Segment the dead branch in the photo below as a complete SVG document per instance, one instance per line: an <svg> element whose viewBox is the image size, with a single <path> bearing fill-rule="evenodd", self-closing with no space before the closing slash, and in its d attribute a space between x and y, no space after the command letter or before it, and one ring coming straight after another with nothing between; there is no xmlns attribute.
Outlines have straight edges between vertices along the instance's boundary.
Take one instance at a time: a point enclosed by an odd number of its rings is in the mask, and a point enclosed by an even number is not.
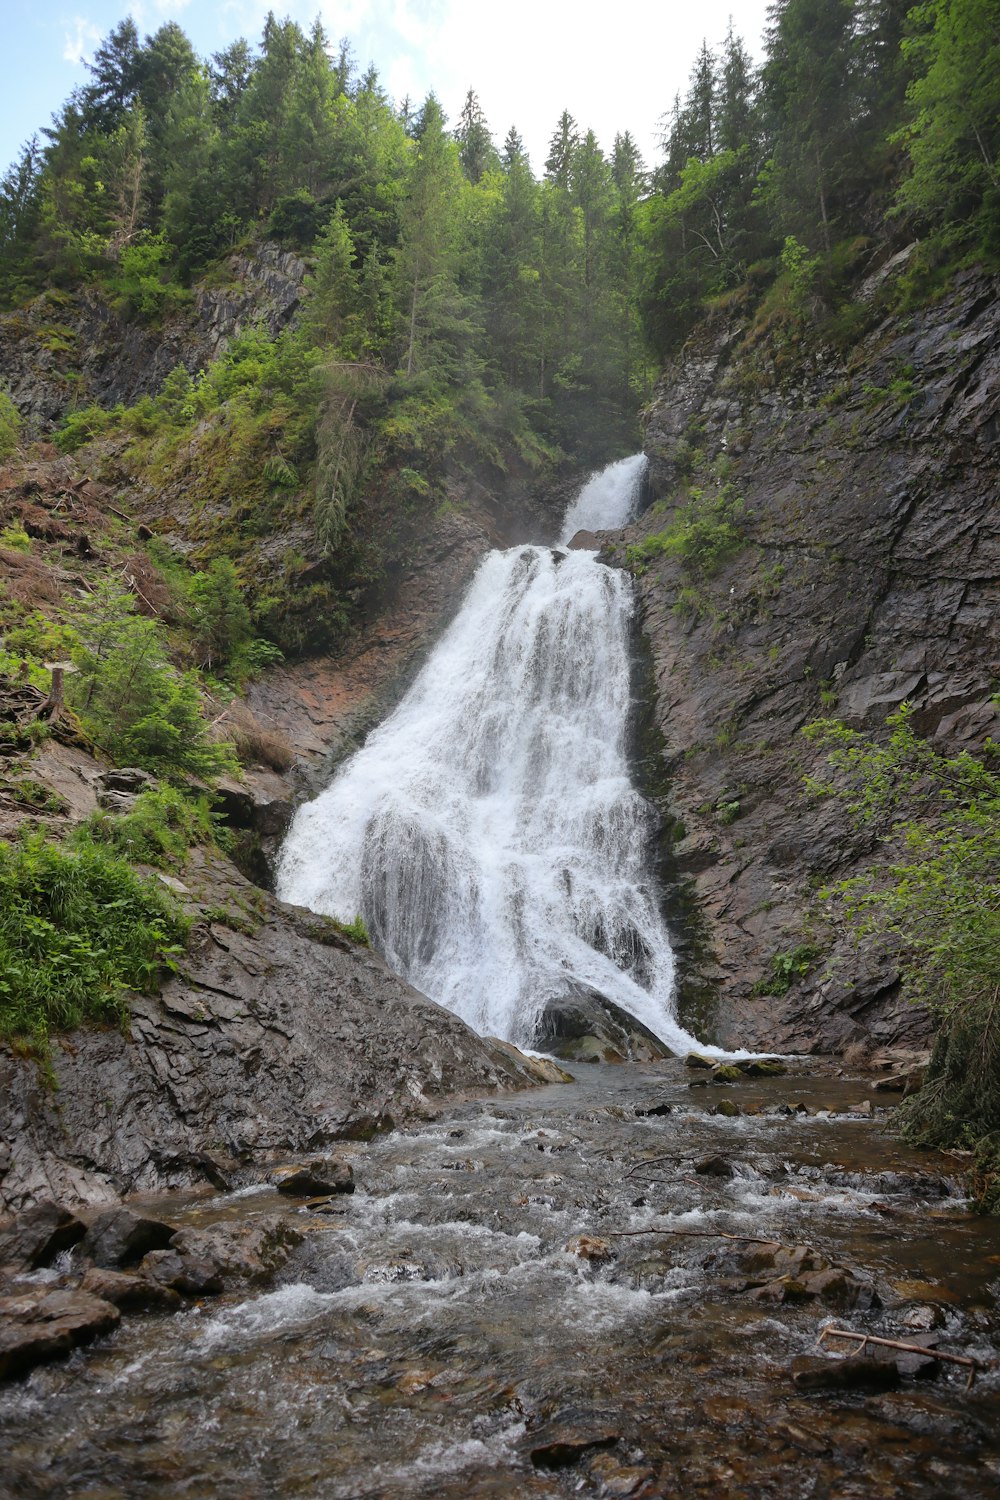
<svg viewBox="0 0 1000 1500"><path fill-rule="evenodd" d="M822 1344L827 1337L855 1340L862 1349L868 1344L885 1347L936 1359L968 1368L970 1373L967 1384L967 1390L973 1384L976 1372L984 1368L983 1363L969 1356L958 1355L910 1342L882 1337L855 1330L844 1329L827 1326L820 1332L817 1343Z"/></svg>
<svg viewBox="0 0 1000 1500"><path fill-rule="evenodd" d="M731 1234L716 1230L688 1230L652 1228L643 1230L623 1231L606 1231L607 1237L628 1237L650 1235L681 1237L720 1238L734 1242L774 1245L784 1248L778 1238Z"/></svg>

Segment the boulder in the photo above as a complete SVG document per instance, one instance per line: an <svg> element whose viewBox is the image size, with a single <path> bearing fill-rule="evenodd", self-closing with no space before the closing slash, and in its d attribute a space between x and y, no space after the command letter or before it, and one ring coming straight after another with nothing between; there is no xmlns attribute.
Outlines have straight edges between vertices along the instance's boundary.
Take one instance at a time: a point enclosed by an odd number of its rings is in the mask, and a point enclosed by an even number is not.
<svg viewBox="0 0 1000 1500"><path fill-rule="evenodd" d="M280 1194L298 1197L315 1197L354 1192L353 1170L350 1165L333 1157L314 1157L298 1165L272 1172L270 1179Z"/></svg>
<svg viewBox="0 0 1000 1500"><path fill-rule="evenodd" d="M100 1267L112 1267L139 1262L147 1252L167 1248L178 1226L138 1215L125 1207L105 1211L92 1222L81 1245L82 1253Z"/></svg>
<svg viewBox="0 0 1000 1500"><path fill-rule="evenodd" d="M17 1295L0 1298L0 1380L25 1373L37 1364L66 1355L78 1346L114 1329L120 1320L119 1309L106 1301L83 1291L70 1291L34 1287Z"/></svg>
<svg viewBox="0 0 1000 1500"><path fill-rule="evenodd" d="M197 1297L219 1294L225 1289L222 1269L213 1257L188 1254L172 1248L152 1251L144 1257L139 1268L142 1275L154 1282L188 1297Z"/></svg>
<svg viewBox="0 0 1000 1500"><path fill-rule="evenodd" d="M791 1363L792 1381L799 1391L887 1390L897 1387L901 1380L895 1362L861 1355L862 1356L830 1357L797 1356Z"/></svg>
<svg viewBox="0 0 1000 1500"><path fill-rule="evenodd" d="M592 1062L653 1061L670 1056L669 1049L644 1025L605 997L595 992L576 992L550 1001L540 1017L535 1042L538 1047L568 1061Z"/></svg>
<svg viewBox="0 0 1000 1500"><path fill-rule="evenodd" d="M122 1309L142 1311L153 1310L172 1310L182 1306L182 1299L177 1291L148 1277L92 1266L85 1274L80 1285L80 1290Z"/></svg>
<svg viewBox="0 0 1000 1500"><path fill-rule="evenodd" d="M68 1210L52 1202L43 1201L25 1210L0 1231L0 1263L30 1269L48 1265L60 1251L70 1248L84 1237L87 1227Z"/></svg>

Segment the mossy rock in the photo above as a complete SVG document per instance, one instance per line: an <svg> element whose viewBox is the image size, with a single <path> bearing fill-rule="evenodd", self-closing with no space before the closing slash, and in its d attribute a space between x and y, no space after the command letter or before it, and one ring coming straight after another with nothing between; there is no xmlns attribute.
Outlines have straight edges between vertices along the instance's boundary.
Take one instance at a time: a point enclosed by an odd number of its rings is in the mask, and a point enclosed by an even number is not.
<svg viewBox="0 0 1000 1500"><path fill-rule="evenodd" d="M713 1070L711 1082L719 1084L729 1084L741 1082L744 1076L740 1068L732 1064L720 1064Z"/></svg>
<svg viewBox="0 0 1000 1500"><path fill-rule="evenodd" d="M762 1077L781 1076L787 1074L787 1068L784 1063L776 1059L750 1059L738 1064L738 1070L748 1077Z"/></svg>

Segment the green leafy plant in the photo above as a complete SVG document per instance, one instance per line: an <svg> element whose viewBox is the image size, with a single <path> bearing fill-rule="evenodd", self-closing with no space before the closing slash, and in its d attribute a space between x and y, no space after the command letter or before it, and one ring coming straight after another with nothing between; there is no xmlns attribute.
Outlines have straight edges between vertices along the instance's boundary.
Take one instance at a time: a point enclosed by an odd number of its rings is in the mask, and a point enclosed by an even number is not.
<svg viewBox="0 0 1000 1500"><path fill-rule="evenodd" d="M173 968L185 945L191 923L167 893L136 874L125 860L100 847L84 847L71 852L37 834L26 834L18 844L0 843L0 1037L25 1039L43 1047L50 1030L69 1028L87 1021L127 1025L129 993L151 988L164 968Z"/></svg>
<svg viewBox="0 0 1000 1500"><path fill-rule="evenodd" d="M101 846L132 862L167 868L184 864L193 846L213 844L216 840L216 825L207 796L192 796L170 785L141 792L130 811L123 813L99 810L82 823L73 835L74 847Z"/></svg>
<svg viewBox="0 0 1000 1500"><path fill-rule="evenodd" d="M0 388L0 460L9 457L16 449L20 436L21 424L18 410L8 393Z"/></svg>
<svg viewBox="0 0 1000 1500"><path fill-rule="evenodd" d="M744 545L739 523L744 504L729 484L724 484L713 497L699 488L692 489L687 504L681 507L667 528L626 549L626 559L630 567L641 573L650 560L659 557L676 557L687 573L700 580L714 576L728 559Z"/></svg>
<svg viewBox="0 0 1000 1500"><path fill-rule="evenodd" d="M814 793L841 797L858 820L878 831L888 852L868 873L839 883L823 895L839 904L859 937L877 940L895 954L907 995L932 1010L940 1025L926 1085L900 1108L899 1122L909 1139L928 1145L965 1147L996 1154L1000 1127L1000 775L968 752L942 757L915 733L910 706L905 705L888 720L889 739L882 745L836 722L821 721L806 732L826 749L831 774L808 782Z"/></svg>
<svg viewBox="0 0 1000 1500"><path fill-rule="evenodd" d="M795 982L804 977L814 968L819 956L818 952L812 944L803 943L786 952L779 952L772 955L770 972L753 986L751 993L756 996L784 996Z"/></svg>

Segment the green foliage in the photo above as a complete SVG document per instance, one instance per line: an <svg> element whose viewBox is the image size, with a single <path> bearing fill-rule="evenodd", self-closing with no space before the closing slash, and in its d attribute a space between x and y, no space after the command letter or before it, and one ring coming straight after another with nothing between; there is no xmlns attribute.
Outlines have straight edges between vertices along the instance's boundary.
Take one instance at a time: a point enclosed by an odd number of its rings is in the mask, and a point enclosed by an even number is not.
<svg viewBox="0 0 1000 1500"><path fill-rule="evenodd" d="M677 558L685 570L698 580L713 577L728 559L745 544L738 524L744 504L729 484L724 484L714 496L708 497L702 489L692 488L687 504L680 507L669 527L626 549L626 559L630 567L641 571L650 560L660 557Z"/></svg>
<svg viewBox="0 0 1000 1500"><path fill-rule="evenodd" d="M895 137L907 147L911 170L898 189L896 210L932 226L939 238L985 255L995 262L1000 258L1000 32L994 0L932 0L915 6L910 16L915 32L903 41L904 51L916 74L907 91L908 118Z"/></svg>
<svg viewBox="0 0 1000 1500"><path fill-rule="evenodd" d="M141 792L128 813L98 810L80 825L73 835L73 846L83 849L94 846L105 848L132 864L146 864L168 869L185 863L192 848L198 845L212 845L216 840L216 826L207 796L192 796L170 785Z"/></svg>
<svg viewBox="0 0 1000 1500"><path fill-rule="evenodd" d="M0 532L0 547L19 552L29 552L31 548L31 538L19 522L13 522Z"/></svg>
<svg viewBox="0 0 1000 1500"><path fill-rule="evenodd" d="M0 387L0 460L8 458L16 449L20 437L21 425L19 412L7 392Z"/></svg>
<svg viewBox="0 0 1000 1500"><path fill-rule="evenodd" d="M752 995L782 997L787 993L794 983L808 974L815 966L820 955L812 944L803 943L786 952L779 952L772 955L770 972L755 984L751 991Z"/></svg>
<svg viewBox="0 0 1000 1500"><path fill-rule="evenodd" d="M901 1121L910 1138L930 1144L969 1146L1000 1130L1000 792L1000 776L966 751L950 758L939 755L913 730L912 711L906 705L889 719L889 741L879 745L837 723L823 721L806 731L826 749L834 775L809 783L815 792L842 797L856 817L880 833L888 853L869 873L838 884L829 895L840 904L859 936L877 939L895 953L907 994L933 1011L941 1027L927 1085L906 1106Z"/></svg>
<svg viewBox="0 0 1000 1500"><path fill-rule="evenodd" d="M187 300L189 295L171 279L172 252L163 235L142 233L121 250L118 273L110 284L123 309L149 321L160 318L170 309Z"/></svg>
<svg viewBox="0 0 1000 1500"><path fill-rule="evenodd" d="M354 942L365 947L371 947L370 936L366 925L361 915L356 915L352 922L348 923L337 922L336 924L343 933Z"/></svg>
<svg viewBox="0 0 1000 1500"><path fill-rule="evenodd" d="M178 674L169 661L161 625L136 613L134 600L111 580L101 580L81 613L79 622L80 644L74 656L80 672L70 680L69 696L84 725L99 746L120 764L133 764L164 775L190 774L210 778L234 766L230 747L209 741L197 680L192 673Z"/></svg>
<svg viewBox="0 0 1000 1500"><path fill-rule="evenodd" d="M219 667L231 662L252 639L252 622L235 567L228 558L216 558L206 571L195 573L188 587L188 597L195 647L201 668Z"/></svg>
<svg viewBox="0 0 1000 1500"><path fill-rule="evenodd" d="M50 1030L72 1027L86 1021L128 1025L128 993L152 988L163 968L171 968L185 945L190 924L171 898L152 881L138 878L126 860L95 846L69 852L37 835L27 835L16 845L0 843L0 1036L44 1045Z"/></svg>
<svg viewBox="0 0 1000 1500"><path fill-rule="evenodd" d="M71 454L89 443L113 426L122 409L107 410L94 403L86 407L67 413L62 425L54 435L55 444L64 453Z"/></svg>

